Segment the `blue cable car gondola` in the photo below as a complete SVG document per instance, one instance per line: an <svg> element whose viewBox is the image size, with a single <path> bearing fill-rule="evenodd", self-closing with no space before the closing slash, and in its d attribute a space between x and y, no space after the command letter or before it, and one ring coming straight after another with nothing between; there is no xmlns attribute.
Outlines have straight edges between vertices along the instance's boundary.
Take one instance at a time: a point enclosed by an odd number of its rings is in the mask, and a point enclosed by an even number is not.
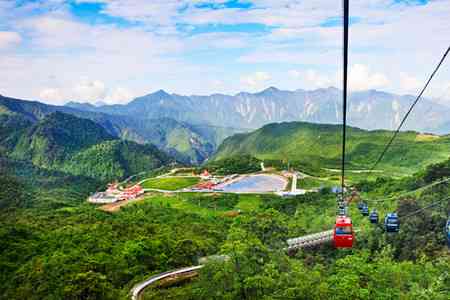
<svg viewBox="0 0 450 300"><path fill-rule="evenodd" d="M358 205L358 209L361 211L364 206L364 203L363 202L359 202Z"/></svg>
<svg viewBox="0 0 450 300"><path fill-rule="evenodd" d="M384 220L384 226L386 231L389 232L398 232L400 227L399 219L397 214L395 213L388 213Z"/></svg>
<svg viewBox="0 0 450 300"><path fill-rule="evenodd" d="M447 221L445 229L447 240L447 244L449 248L450 246L450 217Z"/></svg>
<svg viewBox="0 0 450 300"><path fill-rule="evenodd" d="M369 219L371 223L375 224L379 222L379 218L378 213L375 209L373 210L372 211L369 216Z"/></svg>
<svg viewBox="0 0 450 300"><path fill-rule="evenodd" d="M369 209L367 205L368 204L364 204L364 205L361 210L362 215L364 216L368 216L369 214Z"/></svg>

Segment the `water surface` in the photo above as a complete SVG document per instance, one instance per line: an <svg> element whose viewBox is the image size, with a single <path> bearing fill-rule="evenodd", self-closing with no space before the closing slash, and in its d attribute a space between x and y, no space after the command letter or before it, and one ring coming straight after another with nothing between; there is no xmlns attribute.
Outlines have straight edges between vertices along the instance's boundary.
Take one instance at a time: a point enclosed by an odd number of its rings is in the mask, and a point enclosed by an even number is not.
<svg viewBox="0 0 450 300"><path fill-rule="evenodd" d="M273 192L283 190L286 184L286 181L278 176L270 175L254 175L250 176L247 176L240 179L239 180L226 185L221 185L219 188L226 192Z"/></svg>

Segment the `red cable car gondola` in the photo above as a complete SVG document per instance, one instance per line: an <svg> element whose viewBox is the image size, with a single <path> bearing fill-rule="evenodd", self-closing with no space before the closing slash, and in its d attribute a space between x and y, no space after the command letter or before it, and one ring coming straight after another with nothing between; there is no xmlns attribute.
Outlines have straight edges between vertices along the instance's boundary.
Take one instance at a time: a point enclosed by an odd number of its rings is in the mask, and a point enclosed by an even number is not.
<svg viewBox="0 0 450 300"><path fill-rule="evenodd" d="M354 240L354 234L352 226L352 222L350 218L346 216L337 216L336 221L333 232L333 238L334 246L337 248L352 248Z"/></svg>

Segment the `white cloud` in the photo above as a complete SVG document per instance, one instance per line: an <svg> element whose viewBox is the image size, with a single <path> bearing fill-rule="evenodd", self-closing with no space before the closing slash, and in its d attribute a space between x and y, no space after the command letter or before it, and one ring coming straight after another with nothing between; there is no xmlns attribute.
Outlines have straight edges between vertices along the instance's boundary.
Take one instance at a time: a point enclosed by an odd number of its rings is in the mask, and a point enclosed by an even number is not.
<svg viewBox="0 0 450 300"><path fill-rule="evenodd" d="M251 89L256 89L261 87L265 85L271 78L270 74L266 72L263 72L259 71L252 74L247 75L240 78L241 83L246 87L248 87Z"/></svg>
<svg viewBox="0 0 450 300"><path fill-rule="evenodd" d="M303 80L308 87L313 88L324 88L332 86L334 84L333 80L326 76L318 73L317 71L311 70L307 70Z"/></svg>
<svg viewBox="0 0 450 300"><path fill-rule="evenodd" d="M193 5L204 0L75 0L79 3L88 2L104 3L102 14L123 18L131 22L132 27L119 23L86 22L73 16L66 0L39 0L19 5L14 1L0 1L0 17L4 31L0 32L0 90L10 96L36 98L48 87L55 89L66 99L95 100L83 97L102 95L110 101L121 101L127 94L124 89L136 96L152 90L162 88L183 94L224 92L231 93L247 88L258 89L269 83L284 88L312 88L340 84L336 75L342 63L340 26L324 27L319 25L331 19L337 21L341 13L341 2L325 0L305 1L279 0L266 0L252 1L255 9L200 9ZM358 21L350 27L350 61L354 65L350 80L351 89L378 88L400 93L414 92L416 77L420 78L439 58L443 49L448 47L448 34L450 26L450 0L430 1L425 5L392 4L392 0L352 1L351 13ZM264 32L207 32L226 24L238 26L245 23L259 23L268 26ZM103 88L84 87L77 90L81 75L102 82ZM437 77L430 89L430 95L437 94L432 90L448 82L450 76ZM206 33L189 35L189 29L206 29ZM207 78L207 82L222 81L222 85L206 84L197 78ZM266 76L251 74L252 70L265 70ZM224 0L210 0L219 6ZM185 31L181 30L177 24L185 24ZM239 80L240 74L249 74ZM43 93L53 99L52 93Z"/></svg>
<svg viewBox="0 0 450 300"><path fill-rule="evenodd" d="M0 31L0 49L4 48L8 48L12 46L14 46L20 43L22 40L22 39L19 33L9 31Z"/></svg>
<svg viewBox="0 0 450 300"><path fill-rule="evenodd" d="M181 50L181 44L177 39L169 37L162 37L146 30L142 28L130 28L122 29L112 25L91 25L80 23L66 16L62 16L58 14L54 15L50 14L45 16L27 19L18 23L18 28L25 30L32 36L32 43L37 48L45 48L49 51L55 50L66 49L72 51L77 50L83 52L89 52L98 51L104 54L123 54L124 51L132 51L135 53L140 53L144 52L148 55L152 54L155 55L170 52L175 52Z"/></svg>
<svg viewBox="0 0 450 300"><path fill-rule="evenodd" d="M363 90L381 88L388 87L389 81L385 75L379 72L371 73L369 68L365 65L361 64L355 64L350 67L348 75L348 82L349 90Z"/></svg>
<svg viewBox="0 0 450 300"><path fill-rule="evenodd" d="M299 84L307 89L325 88L331 86L336 85L336 82L332 80L328 75L322 74L317 71L312 69L309 69L304 71L292 70L288 71L289 76L299 82Z"/></svg>
<svg viewBox="0 0 450 300"><path fill-rule="evenodd" d="M437 88L435 89L435 93L432 94L433 100L437 103L442 104L446 106L450 107L450 80L449 82L443 83Z"/></svg>
<svg viewBox="0 0 450 300"><path fill-rule="evenodd" d="M296 70L289 70L288 73L289 76L295 79L299 79L301 76L301 72Z"/></svg>
<svg viewBox="0 0 450 300"><path fill-rule="evenodd" d="M64 99L64 97L62 93L59 89L55 88L45 88L41 90L39 94L39 98L45 101L51 102L57 104L62 104Z"/></svg>
<svg viewBox="0 0 450 300"><path fill-rule="evenodd" d="M98 80L90 80L86 78L82 78L80 82L73 89L75 96L78 100L88 101L92 101L92 100L96 101L100 99L104 99L106 95L106 89L105 85L102 81Z"/></svg>
<svg viewBox="0 0 450 300"><path fill-rule="evenodd" d="M401 74L400 72L400 85L403 91L407 93L417 93L421 87L425 83L421 81L415 77L402 72Z"/></svg>
<svg viewBox="0 0 450 300"><path fill-rule="evenodd" d="M110 92L108 94L104 99L106 102L111 103L126 103L133 99L135 96L132 92L125 88L121 87L116 87L118 88L115 88Z"/></svg>

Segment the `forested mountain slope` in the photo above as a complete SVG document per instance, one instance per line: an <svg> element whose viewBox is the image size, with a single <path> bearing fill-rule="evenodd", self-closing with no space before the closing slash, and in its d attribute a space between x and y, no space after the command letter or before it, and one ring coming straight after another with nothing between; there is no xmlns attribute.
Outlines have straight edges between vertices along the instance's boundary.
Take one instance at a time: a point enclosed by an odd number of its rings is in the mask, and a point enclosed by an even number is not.
<svg viewBox="0 0 450 300"><path fill-rule="evenodd" d="M279 160L307 163L322 167L335 168L339 167L341 151L340 145L342 141L341 132L342 127L338 125L315 124L301 122L272 123L250 133L234 135L226 139L219 148L212 160L217 160L237 155L248 154L260 159ZM409 131L400 133L380 165L380 168L411 173L430 163L445 160L450 156L450 137L420 134L416 132ZM394 132L382 130L370 131L349 127L347 138L347 163L350 168L359 169L368 169L374 162Z"/></svg>
<svg viewBox="0 0 450 300"><path fill-rule="evenodd" d="M160 118L154 119L145 117L142 113L137 113L129 116L119 115L114 115L98 112L89 111L86 106L74 105L76 107L47 105L36 101L28 101L0 96L0 116L5 124L7 119L11 122L17 122L17 117L20 116L23 122L35 123L44 118L49 114L56 112L61 112L82 118L89 119L102 126L110 135L142 144L147 143L152 143L162 150L168 152L182 162L197 164L202 162L211 155L223 139L228 136L239 131L232 128L219 127L206 124L197 124L193 125L188 123L178 121L170 117ZM11 124L11 128L19 130L22 126L18 126ZM14 121L9 118L13 115L15 116Z"/></svg>
<svg viewBox="0 0 450 300"><path fill-rule="evenodd" d="M10 114L0 116L4 121L0 127L0 143L3 154L10 159L30 162L34 165L43 169L60 171L75 175L82 175L98 179L107 180L120 178L163 166L174 160L151 144L139 144L129 141L120 140L107 132L102 126L88 119L82 119L69 114L62 113L57 111L46 116L34 123L21 115L17 114Z"/></svg>

